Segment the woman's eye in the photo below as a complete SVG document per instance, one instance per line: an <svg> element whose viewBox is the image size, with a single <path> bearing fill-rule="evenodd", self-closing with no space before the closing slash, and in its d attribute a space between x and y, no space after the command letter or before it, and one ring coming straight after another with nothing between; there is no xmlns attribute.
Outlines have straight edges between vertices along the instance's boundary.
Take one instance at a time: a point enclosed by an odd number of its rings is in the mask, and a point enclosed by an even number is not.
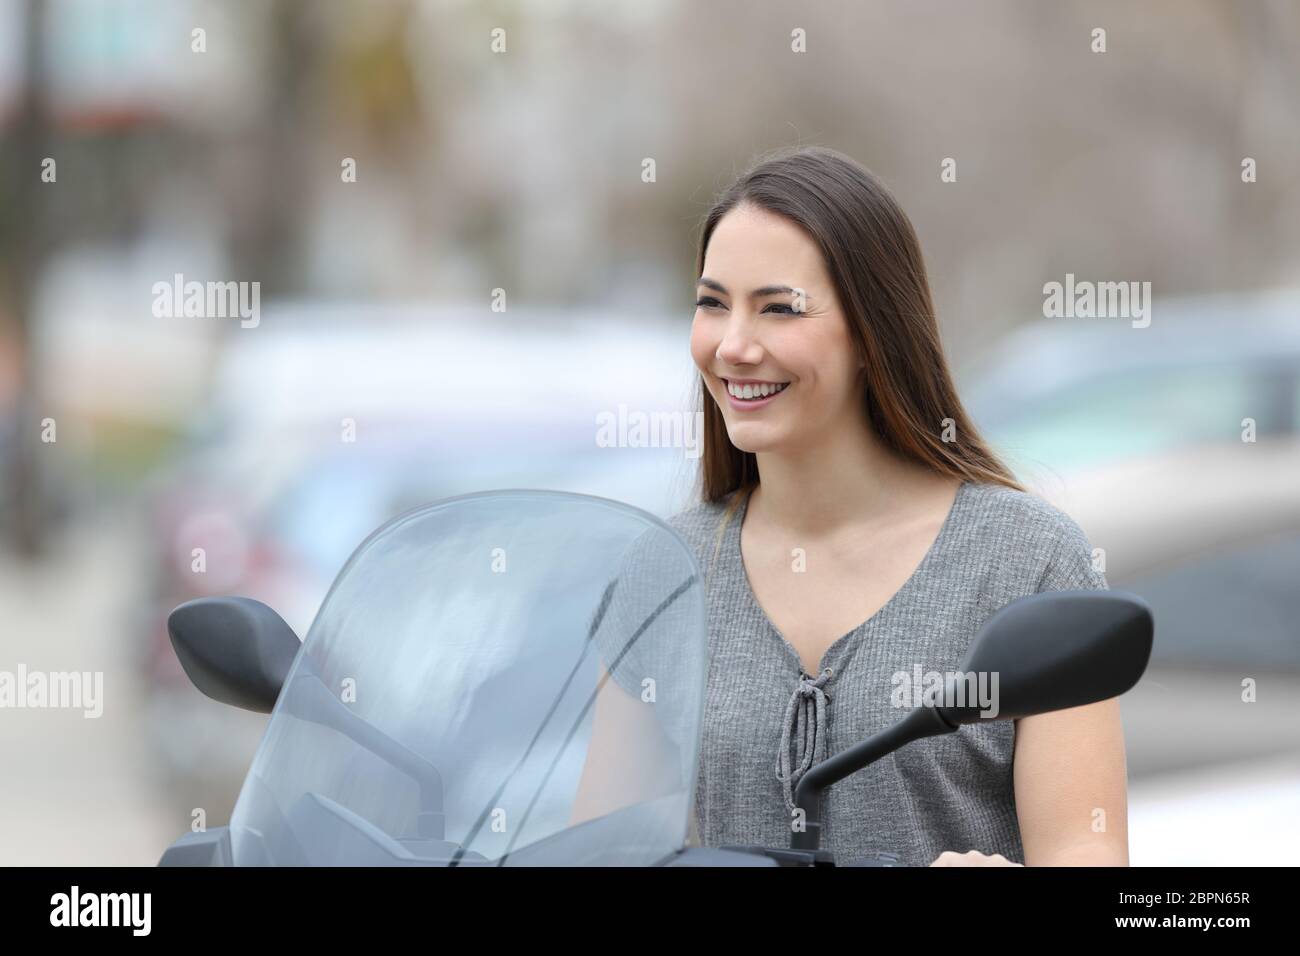
<svg viewBox="0 0 1300 956"><path fill-rule="evenodd" d="M777 314L788 314L790 315L799 314L789 305L781 303L771 303L762 310L764 312L774 312ZM696 303L697 308L726 308L720 301L713 297L704 296L698 299Z"/></svg>

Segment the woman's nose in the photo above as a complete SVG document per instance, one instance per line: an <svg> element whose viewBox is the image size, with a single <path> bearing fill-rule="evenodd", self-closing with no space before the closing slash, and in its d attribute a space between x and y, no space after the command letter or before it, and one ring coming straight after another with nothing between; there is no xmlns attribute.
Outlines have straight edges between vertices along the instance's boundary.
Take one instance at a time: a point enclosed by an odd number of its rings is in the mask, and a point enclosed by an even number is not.
<svg viewBox="0 0 1300 956"><path fill-rule="evenodd" d="M758 364L762 357L762 349L755 337L751 325L746 319L733 317L728 323L717 352L718 357L727 364L734 366L752 364Z"/></svg>

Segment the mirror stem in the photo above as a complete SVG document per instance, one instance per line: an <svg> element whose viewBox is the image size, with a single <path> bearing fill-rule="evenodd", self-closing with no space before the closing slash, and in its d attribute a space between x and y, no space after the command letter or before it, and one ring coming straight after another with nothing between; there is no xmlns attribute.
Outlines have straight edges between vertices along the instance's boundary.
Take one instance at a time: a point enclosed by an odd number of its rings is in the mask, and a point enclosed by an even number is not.
<svg viewBox="0 0 1300 956"><path fill-rule="evenodd" d="M907 717L848 749L811 767L800 779L795 791L795 806L804 811L804 829L792 832L791 849L814 850L820 848L821 820L821 796L823 791L832 784L864 768L881 757L917 739L954 732L957 728L946 721L935 707L923 706L913 710Z"/></svg>

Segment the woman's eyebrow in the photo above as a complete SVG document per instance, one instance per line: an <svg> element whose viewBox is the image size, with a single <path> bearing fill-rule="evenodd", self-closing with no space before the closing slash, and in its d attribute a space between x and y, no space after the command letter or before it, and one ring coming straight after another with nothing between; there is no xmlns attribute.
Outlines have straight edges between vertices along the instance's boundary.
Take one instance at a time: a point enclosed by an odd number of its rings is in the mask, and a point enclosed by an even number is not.
<svg viewBox="0 0 1300 956"><path fill-rule="evenodd" d="M791 287L784 285L769 285L753 290L750 294L750 298L759 298L767 296L783 294L794 294L795 290ZM701 276L696 285L702 285L724 294L729 294L728 290L720 283L710 278ZM812 299L805 291L804 295L805 299Z"/></svg>

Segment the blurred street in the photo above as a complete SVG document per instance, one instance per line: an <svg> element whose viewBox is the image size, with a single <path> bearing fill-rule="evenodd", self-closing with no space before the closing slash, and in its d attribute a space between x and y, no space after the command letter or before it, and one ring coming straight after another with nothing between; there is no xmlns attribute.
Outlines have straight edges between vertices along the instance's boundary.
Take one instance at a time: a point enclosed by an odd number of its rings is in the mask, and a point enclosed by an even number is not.
<svg viewBox="0 0 1300 956"><path fill-rule="evenodd" d="M140 572L140 524L129 513L118 511L97 514L93 526L64 534L52 545L60 560L33 567L0 550L0 613L3 617L6 666L22 662L31 670L103 670L104 702L102 716L88 719L79 710L27 709L6 711L0 722L0 865L154 865L165 846L188 828L188 820L166 816L164 794L158 789L142 731L142 691L139 672L117 647L128 602L138 595Z"/></svg>

